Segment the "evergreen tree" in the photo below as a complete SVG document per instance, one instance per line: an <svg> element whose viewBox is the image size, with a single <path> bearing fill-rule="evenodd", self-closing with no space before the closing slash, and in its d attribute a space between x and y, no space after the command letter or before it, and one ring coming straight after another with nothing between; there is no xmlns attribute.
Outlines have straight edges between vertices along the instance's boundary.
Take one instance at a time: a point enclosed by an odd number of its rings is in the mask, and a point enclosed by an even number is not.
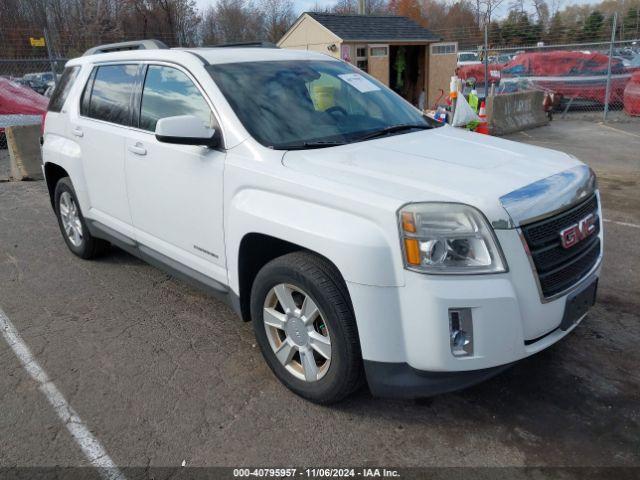
<svg viewBox="0 0 640 480"><path fill-rule="evenodd" d="M532 24L527 13L515 10L512 10L502 25L502 34L505 44L517 46L522 45L533 45L541 39L542 29L539 25Z"/></svg>
<svg viewBox="0 0 640 480"><path fill-rule="evenodd" d="M583 41L584 34L583 31L584 25L578 22L575 23L575 24L567 29L565 39L566 37L566 42L571 43L579 42Z"/></svg>
<svg viewBox="0 0 640 480"><path fill-rule="evenodd" d="M623 29L625 38L640 38L640 6L637 7L630 7L627 12L623 19Z"/></svg>
<svg viewBox="0 0 640 480"><path fill-rule="evenodd" d="M582 34L582 40L587 41L595 40L599 40L602 38L604 23L604 17L600 11L595 10L588 16L584 24Z"/></svg>
<svg viewBox="0 0 640 480"><path fill-rule="evenodd" d="M544 38L546 43L552 44L555 43L562 43L566 41L566 28L563 21L561 14L558 12L556 12L551 19L548 30Z"/></svg>
<svg viewBox="0 0 640 480"><path fill-rule="evenodd" d="M488 29L488 41L491 46L501 45L503 41L501 29L500 25L496 22L490 22Z"/></svg>

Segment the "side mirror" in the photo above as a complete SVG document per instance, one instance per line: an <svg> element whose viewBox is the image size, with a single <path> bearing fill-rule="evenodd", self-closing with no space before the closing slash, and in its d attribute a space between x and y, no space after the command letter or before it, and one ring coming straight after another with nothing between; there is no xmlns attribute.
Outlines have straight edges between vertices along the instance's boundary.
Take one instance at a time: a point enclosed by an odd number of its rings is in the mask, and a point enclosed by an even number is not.
<svg viewBox="0 0 640 480"><path fill-rule="evenodd" d="M157 121L155 132L156 139L160 142L166 143L186 145L200 145L214 147L218 146L218 138L216 130L206 127L202 120L192 115L183 115L163 118Z"/></svg>

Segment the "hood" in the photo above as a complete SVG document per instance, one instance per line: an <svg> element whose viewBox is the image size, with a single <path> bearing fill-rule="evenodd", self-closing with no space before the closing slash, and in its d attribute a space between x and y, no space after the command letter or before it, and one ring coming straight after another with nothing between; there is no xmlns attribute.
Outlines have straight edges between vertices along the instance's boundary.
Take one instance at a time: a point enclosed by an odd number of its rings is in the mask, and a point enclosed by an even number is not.
<svg viewBox="0 0 640 480"><path fill-rule="evenodd" d="M405 203L425 201L441 201L465 203L480 209L495 226L505 220L505 211L500 202L500 198L523 187L561 172L583 164L565 153L515 142L445 126L440 128L324 149L290 151L283 156L283 163L286 167L305 173L329 179L352 188L361 189L396 199L399 206Z"/></svg>

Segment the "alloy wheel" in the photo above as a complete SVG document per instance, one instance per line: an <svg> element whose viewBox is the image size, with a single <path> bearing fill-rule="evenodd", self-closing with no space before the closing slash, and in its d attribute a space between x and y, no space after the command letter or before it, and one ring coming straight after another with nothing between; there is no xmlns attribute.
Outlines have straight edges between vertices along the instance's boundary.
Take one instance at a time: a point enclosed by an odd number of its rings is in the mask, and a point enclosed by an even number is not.
<svg viewBox="0 0 640 480"><path fill-rule="evenodd" d="M83 240L83 230L78 207L72 196L69 192L65 191L60 195L59 206L59 210L62 223L66 236L73 246L78 247L80 246Z"/></svg>
<svg viewBox="0 0 640 480"><path fill-rule="evenodd" d="M310 382L318 381L327 373L331 360L331 343L330 334L323 316L313 299L301 289L291 284L278 284L272 288L267 295L264 304L263 317L267 337L276 357L287 370L298 379Z"/></svg>

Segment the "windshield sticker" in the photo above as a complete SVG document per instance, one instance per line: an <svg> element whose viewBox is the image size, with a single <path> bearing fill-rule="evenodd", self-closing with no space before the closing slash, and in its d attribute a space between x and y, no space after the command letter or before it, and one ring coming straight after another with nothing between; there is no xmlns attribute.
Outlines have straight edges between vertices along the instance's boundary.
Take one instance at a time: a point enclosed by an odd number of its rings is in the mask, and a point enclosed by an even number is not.
<svg viewBox="0 0 640 480"><path fill-rule="evenodd" d="M362 93L381 90L375 84L365 78L361 74L355 73L350 74L344 74L338 75L338 77L352 86Z"/></svg>

